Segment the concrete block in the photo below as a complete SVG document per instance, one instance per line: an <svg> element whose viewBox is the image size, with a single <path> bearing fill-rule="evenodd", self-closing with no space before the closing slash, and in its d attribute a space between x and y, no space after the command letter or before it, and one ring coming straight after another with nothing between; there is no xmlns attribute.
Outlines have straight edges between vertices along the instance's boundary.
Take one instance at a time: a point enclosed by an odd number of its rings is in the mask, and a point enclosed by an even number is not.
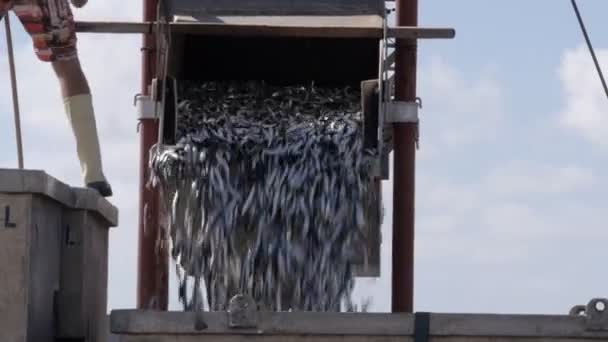
<svg viewBox="0 0 608 342"><path fill-rule="evenodd" d="M51 342L58 338L73 338L85 341L105 341L107 326L104 322L107 307L108 228L118 225L118 210L92 190L71 188L41 171L0 170L0 318L0 341L15 342Z"/></svg>

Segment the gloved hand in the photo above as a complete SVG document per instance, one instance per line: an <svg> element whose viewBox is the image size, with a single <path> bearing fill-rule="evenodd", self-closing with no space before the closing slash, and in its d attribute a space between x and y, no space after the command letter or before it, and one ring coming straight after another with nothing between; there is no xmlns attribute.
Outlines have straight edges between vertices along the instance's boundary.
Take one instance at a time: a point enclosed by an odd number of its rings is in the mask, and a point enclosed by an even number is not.
<svg viewBox="0 0 608 342"><path fill-rule="evenodd" d="M71 0L72 5L77 8L81 8L87 4L88 0Z"/></svg>

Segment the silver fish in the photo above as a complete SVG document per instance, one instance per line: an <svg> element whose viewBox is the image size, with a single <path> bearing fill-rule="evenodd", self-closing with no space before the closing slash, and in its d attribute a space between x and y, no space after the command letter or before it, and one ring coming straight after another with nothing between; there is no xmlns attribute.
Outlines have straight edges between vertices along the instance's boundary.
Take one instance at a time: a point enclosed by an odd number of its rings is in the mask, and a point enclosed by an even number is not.
<svg viewBox="0 0 608 342"><path fill-rule="evenodd" d="M174 260L179 282L179 297L186 311L225 310L230 298L237 294L249 294L260 306L275 310L333 311L354 310L351 295L354 282L352 266L365 248L365 238L368 227L381 225L380 195L371 171L377 151L363 149L362 117L358 90L346 87L296 86L272 86L259 82L205 82L182 84L179 92L182 97L178 105L178 142L175 146L152 149L150 159L151 185L159 188Z"/></svg>

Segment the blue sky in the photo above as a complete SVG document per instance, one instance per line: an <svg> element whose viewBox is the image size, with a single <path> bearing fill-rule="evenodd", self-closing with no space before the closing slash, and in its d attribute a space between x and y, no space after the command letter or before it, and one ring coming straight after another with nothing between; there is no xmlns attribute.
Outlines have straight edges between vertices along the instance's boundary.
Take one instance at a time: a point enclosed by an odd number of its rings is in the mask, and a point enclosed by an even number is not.
<svg viewBox="0 0 608 342"><path fill-rule="evenodd" d="M422 42L420 50L421 70L420 74L421 96L428 103L422 114L422 149L418 169L418 220L417 309L448 311L536 312L564 313L573 302L585 302L589 296L601 296L605 291L608 278L592 271L595 260L606 259L603 212L606 183L601 177L606 165L605 142L600 122L590 127L574 119L570 124L563 124L564 116L582 119L589 114L582 105L567 111L574 101L565 84L596 91L589 102L598 103L599 116L608 115L608 101L601 97L599 79L576 74L565 81L559 73L573 64L586 65L585 70L591 70L591 58L581 46L583 40L569 1L544 1L426 1L421 5L422 25L448 25L457 28L457 38L452 41ZM587 0L579 3L597 49L608 46L604 22L600 16L608 9L607 2ZM436 257L430 249L443 243L463 249L449 257L438 251ZM470 132L468 141L444 142L451 131ZM482 92L475 89L480 84L490 84L494 90L483 101L473 99ZM455 196L448 204L432 200L434 191ZM454 87L437 87L451 71L456 73ZM566 63L564 55L577 49L578 54ZM424 229L435 229L448 235L439 237ZM425 148L432 150L431 156L425 157ZM607 62L605 52L601 58L605 66Z"/></svg>
<svg viewBox="0 0 608 342"><path fill-rule="evenodd" d="M505 1L471 0L423 0L420 5L421 25L455 27L458 35L454 40L423 41L420 45L419 88L423 103L417 185L416 310L453 312L566 313L572 305L586 303L591 297L608 295L608 276L601 272L602 263L608 256L604 209L608 184L604 179L608 142L608 102L604 97L568 0ZM80 35L82 61L93 89L106 167L115 189L115 202L121 211L121 226L111 233L109 302L112 309L135 306L135 275L138 141L132 97L139 92L139 36ZM78 165L70 132L62 110L57 85L49 66L35 61L28 38L13 19L23 115L27 168L42 168L65 182L80 185ZM0 42L0 93L0 163L0 167L14 167L16 163L5 44ZM383 275L379 280L360 282L359 296L373 296L374 310L389 311L390 295L390 227L391 203L387 200L387 221L384 228ZM608 70L608 39L604 17L608 10L608 2L600 0L578 0L603 66ZM91 1L87 8L75 12L80 19L138 20L141 12L139 1ZM385 199L390 195L391 181L385 183Z"/></svg>

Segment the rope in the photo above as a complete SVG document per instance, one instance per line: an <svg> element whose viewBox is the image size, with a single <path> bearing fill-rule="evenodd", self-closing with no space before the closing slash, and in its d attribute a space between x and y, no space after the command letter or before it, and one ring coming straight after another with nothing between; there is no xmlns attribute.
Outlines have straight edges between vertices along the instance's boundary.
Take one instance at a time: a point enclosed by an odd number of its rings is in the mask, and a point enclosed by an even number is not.
<svg viewBox="0 0 608 342"><path fill-rule="evenodd" d="M23 170L24 166L23 149L22 140L20 118L20 111L19 107L17 83L12 40L9 16L7 12L4 19L5 21L5 28L10 71L14 116L16 135L16 140L18 159L18 168Z"/></svg>
<svg viewBox="0 0 608 342"><path fill-rule="evenodd" d="M594 63L602 84L603 88L607 98L608 98L608 87L598 60L593 46L588 33L583 19L577 5L576 0L571 0L572 5L577 18L586 41L589 50L593 59Z"/></svg>

